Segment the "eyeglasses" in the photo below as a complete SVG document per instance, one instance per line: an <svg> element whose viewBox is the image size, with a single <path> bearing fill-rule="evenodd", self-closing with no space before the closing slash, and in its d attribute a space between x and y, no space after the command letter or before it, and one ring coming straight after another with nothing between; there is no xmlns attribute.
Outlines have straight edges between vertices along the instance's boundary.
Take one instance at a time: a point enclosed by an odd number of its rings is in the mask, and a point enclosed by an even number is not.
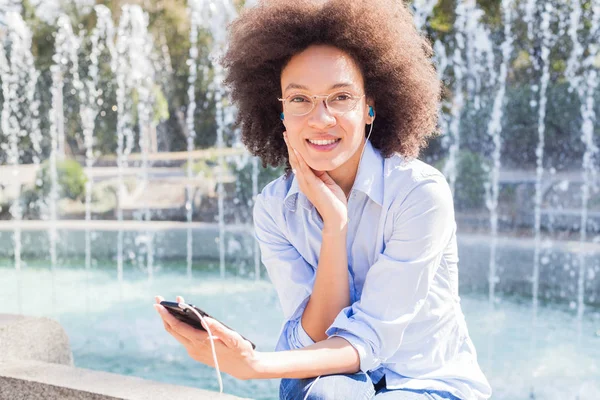
<svg viewBox="0 0 600 400"><path fill-rule="evenodd" d="M355 108L359 100L366 96L365 95L357 96L347 92L336 92L328 95L321 95L291 94L283 99L279 98L278 100L283 102L285 113L295 116L303 116L309 113L315 108L318 98L323 98L325 102L325 106L331 113L340 114L348 112Z"/></svg>

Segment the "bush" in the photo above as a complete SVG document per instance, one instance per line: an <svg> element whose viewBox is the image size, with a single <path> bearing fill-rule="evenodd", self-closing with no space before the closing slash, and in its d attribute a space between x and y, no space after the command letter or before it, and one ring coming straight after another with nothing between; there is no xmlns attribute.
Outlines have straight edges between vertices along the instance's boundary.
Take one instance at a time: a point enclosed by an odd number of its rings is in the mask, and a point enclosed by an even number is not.
<svg viewBox="0 0 600 400"><path fill-rule="evenodd" d="M68 198L74 200L79 200L85 195L85 186L87 179L83 168L76 160L65 160L56 162L57 176L58 198ZM42 166L37 175L37 191L44 197L49 197L52 183L51 180L50 165L47 160Z"/></svg>
<svg viewBox="0 0 600 400"><path fill-rule="evenodd" d="M194 176L202 174L206 178L212 178L214 174L214 170L218 163L215 156L210 158L198 160L192 162L192 172ZM181 167L185 174L187 173L188 163L189 162L185 162Z"/></svg>
<svg viewBox="0 0 600 400"><path fill-rule="evenodd" d="M241 169L232 162L230 166L236 178L236 203L241 206L236 208L240 220L247 222L251 220L252 209L253 205L253 168L251 158ZM261 163L259 159L258 169L257 184L259 193L270 182L276 179L282 175L284 171L283 167L276 168L269 166L265 168L261 166Z"/></svg>
<svg viewBox="0 0 600 400"><path fill-rule="evenodd" d="M485 206L485 189L484 185L488 180L488 171L490 168L488 162L483 159L481 155L467 150L460 150L458 155L457 172L457 176L455 184L454 197L455 208L458 210L481 209ZM447 157L436 164L436 168L443 170Z"/></svg>

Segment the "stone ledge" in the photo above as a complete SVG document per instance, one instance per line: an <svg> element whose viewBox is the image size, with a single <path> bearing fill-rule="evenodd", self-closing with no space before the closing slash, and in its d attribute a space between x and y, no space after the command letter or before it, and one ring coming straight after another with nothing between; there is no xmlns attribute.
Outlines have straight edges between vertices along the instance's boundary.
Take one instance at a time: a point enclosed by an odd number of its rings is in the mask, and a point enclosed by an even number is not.
<svg viewBox="0 0 600 400"><path fill-rule="evenodd" d="M43 399L51 400L55 399L66 400L162 400L167 399L190 400L234 400L239 398L234 396L188 387L161 383L144 379L78 368L62 365L29 360L23 361L12 360L0 363L0 400Z"/></svg>
<svg viewBox="0 0 600 400"><path fill-rule="evenodd" d="M73 366L73 359L68 337L61 325L57 322L48 318L41 318L7 314L0 314L0 362L12 360L32 360Z"/></svg>

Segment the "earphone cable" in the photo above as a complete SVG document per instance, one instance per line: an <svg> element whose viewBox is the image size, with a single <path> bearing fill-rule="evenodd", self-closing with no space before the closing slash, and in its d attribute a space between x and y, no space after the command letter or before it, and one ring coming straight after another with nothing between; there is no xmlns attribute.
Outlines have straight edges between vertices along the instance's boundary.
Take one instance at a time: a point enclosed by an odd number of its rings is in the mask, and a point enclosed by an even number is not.
<svg viewBox="0 0 600 400"><path fill-rule="evenodd" d="M222 394L223 392L223 384L221 374L219 367L218 360L216 353L214 342L214 338L212 334L209 326L205 322L204 326L208 334L211 346L212 354L218 381L219 385L219 393ZM203 316L196 310L192 307L187 304L183 303L178 303L179 307L183 309L188 309L192 311L203 323L204 321Z"/></svg>

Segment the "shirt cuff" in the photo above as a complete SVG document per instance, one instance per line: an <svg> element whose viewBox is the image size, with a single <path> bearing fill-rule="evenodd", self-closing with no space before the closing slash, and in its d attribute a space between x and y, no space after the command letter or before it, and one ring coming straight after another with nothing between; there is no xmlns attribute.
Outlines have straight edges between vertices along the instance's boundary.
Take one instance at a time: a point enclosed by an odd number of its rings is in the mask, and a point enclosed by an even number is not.
<svg viewBox="0 0 600 400"><path fill-rule="evenodd" d="M338 330L337 332L329 336L329 338L334 337L340 337L344 339L350 343L357 351L359 356L360 364L360 370L365 373L374 369L378 368L381 363L380 360L376 359L369 350L362 339L357 336L345 331Z"/></svg>
<svg viewBox="0 0 600 400"><path fill-rule="evenodd" d="M299 318L292 322L292 325L289 330L289 336L288 338L290 346L297 349L309 346L316 343L312 339L306 332L302 326L301 318Z"/></svg>
<svg viewBox="0 0 600 400"><path fill-rule="evenodd" d="M347 341L357 350L360 361L360 370L366 373L377 368L384 361L376 356L372 346L364 337L368 337L371 333L359 322L348 317L347 312L352 311L350 306L339 313L331 327L326 331L327 337L341 337Z"/></svg>

